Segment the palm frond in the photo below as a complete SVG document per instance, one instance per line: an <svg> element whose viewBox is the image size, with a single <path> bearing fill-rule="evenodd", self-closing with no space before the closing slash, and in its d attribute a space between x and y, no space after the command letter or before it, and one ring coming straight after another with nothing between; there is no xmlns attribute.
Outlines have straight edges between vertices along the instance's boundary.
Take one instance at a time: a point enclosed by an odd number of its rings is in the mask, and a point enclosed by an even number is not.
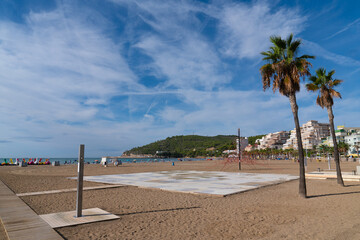
<svg viewBox="0 0 360 240"><path fill-rule="evenodd" d="M273 76L274 72L272 65L273 64L266 64L260 68L260 71L262 78L263 87L264 91L268 88L270 87L271 83L271 77Z"/></svg>
<svg viewBox="0 0 360 240"><path fill-rule="evenodd" d="M297 58L302 59L315 59L316 57L315 56L307 55L303 55Z"/></svg>
<svg viewBox="0 0 360 240"><path fill-rule="evenodd" d="M340 92L335 91L334 89L330 89L329 92L330 90L330 95L334 97L342 98Z"/></svg>
<svg viewBox="0 0 360 240"><path fill-rule="evenodd" d="M290 46L293 38L293 34L291 33L288 37L286 41L288 47L289 46Z"/></svg>
<svg viewBox="0 0 360 240"><path fill-rule="evenodd" d="M286 41L284 40L279 36L271 36L270 39L271 42L277 47L281 49L285 49L286 47Z"/></svg>
<svg viewBox="0 0 360 240"><path fill-rule="evenodd" d="M323 67L319 68L316 70L316 75L317 73L318 78L323 78L325 76L326 72L325 68L321 68Z"/></svg>
<svg viewBox="0 0 360 240"><path fill-rule="evenodd" d="M332 78L332 77L335 72L335 70L331 70L330 73L329 71L327 76L330 78Z"/></svg>
<svg viewBox="0 0 360 240"><path fill-rule="evenodd" d="M314 92L320 89L319 88L319 87L313 83L310 83L306 84L306 89L309 91L313 91Z"/></svg>
<svg viewBox="0 0 360 240"><path fill-rule="evenodd" d="M320 96L319 94L316 100L316 102L320 107L324 108L324 105L321 97Z"/></svg>
<svg viewBox="0 0 360 240"><path fill-rule="evenodd" d="M315 84L316 84L317 78L316 76L311 76L310 75L309 80Z"/></svg>
<svg viewBox="0 0 360 240"><path fill-rule="evenodd" d="M342 83L344 81L342 80L336 79L332 81L331 86L331 87L336 86Z"/></svg>
<svg viewBox="0 0 360 240"><path fill-rule="evenodd" d="M291 43L288 47L291 52L295 53L297 52L299 47L301 44L301 40L295 40L295 41Z"/></svg>

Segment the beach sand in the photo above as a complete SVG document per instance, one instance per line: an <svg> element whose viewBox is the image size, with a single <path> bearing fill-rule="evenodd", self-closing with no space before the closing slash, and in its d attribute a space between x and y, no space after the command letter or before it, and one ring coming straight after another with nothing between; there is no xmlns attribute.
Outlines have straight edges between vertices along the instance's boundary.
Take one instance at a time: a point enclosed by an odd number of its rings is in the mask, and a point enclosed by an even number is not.
<svg viewBox="0 0 360 240"><path fill-rule="evenodd" d="M335 180L307 180L308 199L304 199L298 196L298 180L297 180L223 197L173 192L129 186L97 190L83 191L83 209L97 207L119 216L121 219L55 229L64 239L360 239L360 182L346 182L346 187L339 186ZM0 179L16 193L76 188L76 181L66 178L77 176L77 165L55 167L51 166L30 166L23 168L12 166L0 167ZM177 162L174 167L169 163L146 163L124 164L118 167L103 167L99 165L85 165L85 175L117 174L171 170L190 170L239 172L237 163L226 164L222 161L196 161L192 162ZM20 197L38 214L44 214L75 210L76 205L76 192ZM298 175L298 163L281 160L279 161L260 161L255 164L243 164L242 172L257 173L278 173ZM308 172L328 168L327 163L309 162ZM358 163L342 162L342 171L354 171ZM98 186L104 184L84 182L84 186Z"/></svg>

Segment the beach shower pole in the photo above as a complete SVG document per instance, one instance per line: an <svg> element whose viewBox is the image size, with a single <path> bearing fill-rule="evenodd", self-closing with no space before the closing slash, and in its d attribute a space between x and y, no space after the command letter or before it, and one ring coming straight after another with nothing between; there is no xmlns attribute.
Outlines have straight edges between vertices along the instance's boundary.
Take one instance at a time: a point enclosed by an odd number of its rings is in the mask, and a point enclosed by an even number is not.
<svg viewBox="0 0 360 240"><path fill-rule="evenodd" d="M84 165L84 144L81 144L79 149L78 166L78 177L77 192L76 211L76 217L81 217L82 215L82 203L83 187L83 183Z"/></svg>
<svg viewBox="0 0 360 240"><path fill-rule="evenodd" d="M239 170L241 170L241 143L240 139L241 141L240 136L240 128L238 128L238 154L239 166Z"/></svg>

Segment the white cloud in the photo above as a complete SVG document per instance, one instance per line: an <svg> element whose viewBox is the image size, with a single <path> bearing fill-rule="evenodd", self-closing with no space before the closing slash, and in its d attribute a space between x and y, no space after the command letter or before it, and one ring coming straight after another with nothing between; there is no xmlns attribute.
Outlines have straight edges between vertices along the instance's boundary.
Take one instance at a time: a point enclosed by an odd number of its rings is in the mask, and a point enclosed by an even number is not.
<svg viewBox="0 0 360 240"><path fill-rule="evenodd" d="M349 57L338 54L333 53L324 48L318 44L310 41L304 40L303 43L304 43L303 48L305 49L312 54L318 57L321 57L327 60L329 60L337 64L345 66L352 66L359 67L360 65L360 61L354 59Z"/></svg>
<svg viewBox="0 0 360 240"><path fill-rule="evenodd" d="M165 88L178 88L182 89L195 88L210 90L230 81L230 76L224 73L224 66L217 54L212 44L207 41L201 34L204 24L197 18L196 14L207 10L207 7L194 3L190 4L185 1L143 1L134 3L130 3L122 1L114 1L120 4L128 4L128 10L137 15L140 19L155 31L145 32L138 37L138 42L135 46L148 56L154 61L148 67L153 71L154 75L164 77L167 81L160 87ZM132 29L136 27L136 23L128 22L128 28Z"/></svg>
<svg viewBox="0 0 360 240"><path fill-rule="evenodd" d="M75 10L67 4L49 12L30 12L23 24L19 24L7 21L0 21L0 93L2 97L0 108L3 117L1 122L2 136L12 142L18 144L33 145L32 141L37 138L51 142L53 138L58 141L71 142L73 141L62 137L60 130L64 131L66 137L67 128L73 124L72 129L73 133L79 134L82 125L86 126L92 121L96 120L98 115L104 111L98 105L108 104L110 99L122 91L141 91L147 88L139 84L136 76L129 68L126 61L120 56L121 47L103 34L103 26L98 26L100 19L93 24L87 20L87 14L97 15L87 11L75 14ZM108 117L113 114L106 113Z"/></svg>
<svg viewBox="0 0 360 240"><path fill-rule="evenodd" d="M269 40L269 36L278 35L285 37L292 33L297 34L303 30L306 18L300 14L298 10L279 6L270 8L272 3L268 1L254 1L250 3L238 3L225 6L220 17L220 32L219 36L223 45L223 51L226 55L242 59L243 58L252 58L259 57L259 53L266 50L270 43Z"/></svg>
<svg viewBox="0 0 360 240"><path fill-rule="evenodd" d="M144 39L138 44L136 46L144 51L148 55L152 57L154 61L154 69L158 69L167 79L164 87L174 87L182 89L193 88L203 88L207 90L210 90L215 87L230 81L229 75L220 72L222 64L220 60L207 43L194 36L187 36L182 42L175 46L154 36Z"/></svg>
<svg viewBox="0 0 360 240"><path fill-rule="evenodd" d="M185 101L193 110L184 112L180 109L174 107L166 108L159 114L162 119L175 121L174 128L188 134L193 132L197 134L209 135L226 134L235 134L236 129L240 127L245 136L261 132L270 131L287 130L293 127L290 106L287 98L270 92L254 91L244 91L224 90L220 92L207 92L192 90L182 92Z"/></svg>
<svg viewBox="0 0 360 240"><path fill-rule="evenodd" d="M348 24L340 30L326 38L325 39L327 40L336 36L346 31L352 27L354 25L358 24L360 22L360 18L358 18L352 22Z"/></svg>
<svg viewBox="0 0 360 240"><path fill-rule="evenodd" d="M185 115L185 111L178 109L177 109L173 107L166 107L160 114L161 119L162 119L166 121L177 121L182 120L183 116Z"/></svg>
<svg viewBox="0 0 360 240"><path fill-rule="evenodd" d="M21 154L47 154L51 156L76 156L78 143L85 143L87 156L116 155L125 150L173 135L198 134L206 135L235 134L239 126L244 136L272 131L289 130L294 127L288 98L268 91L232 89L231 81L235 81L234 70L228 71L228 55L239 59L259 57L259 52L266 50L269 43L269 36L273 34L287 35L300 32L306 19L300 15L296 9L287 9L281 6L271 9L269 2L258 2L229 4L228 2L205 4L189 1L137 1L113 0L123 6L128 6L126 15L116 14L125 25L116 38L121 40L110 39L108 29L114 26L97 13L102 10L85 8L80 11L70 1L49 12L33 12L26 16L24 25L0 20L0 93L2 101L0 111L3 116L0 121L1 136L0 141L0 151L4 153L17 152ZM205 33L208 21L212 22L210 37ZM247 81L257 75L250 75L236 81ZM314 109L307 109L310 114Z"/></svg>

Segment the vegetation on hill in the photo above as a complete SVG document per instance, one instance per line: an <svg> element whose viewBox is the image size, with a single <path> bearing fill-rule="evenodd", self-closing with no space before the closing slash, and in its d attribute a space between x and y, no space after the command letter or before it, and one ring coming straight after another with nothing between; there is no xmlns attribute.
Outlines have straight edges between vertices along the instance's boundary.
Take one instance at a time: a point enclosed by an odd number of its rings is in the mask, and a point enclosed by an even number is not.
<svg viewBox="0 0 360 240"><path fill-rule="evenodd" d="M257 136L252 136L248 137L248 143L252 145L254 145L256 140L259 139L260 139L264 136L266 135L255 135Z"/></svg>
<svg viewBox="0 0 360 240"><path fill-rule="evenodd" d="M143 146L134 148L130 150L124 152L124 155L128 155L132 154L139 155L147 155L149 154L164 157L185 157L208 156L220 156L224 150L236 149L236 140L237 136L233 135L221 135L209 137L205 136L191 135L184 136L179 136L168 137L164 140L157 141Z"/></svg>

